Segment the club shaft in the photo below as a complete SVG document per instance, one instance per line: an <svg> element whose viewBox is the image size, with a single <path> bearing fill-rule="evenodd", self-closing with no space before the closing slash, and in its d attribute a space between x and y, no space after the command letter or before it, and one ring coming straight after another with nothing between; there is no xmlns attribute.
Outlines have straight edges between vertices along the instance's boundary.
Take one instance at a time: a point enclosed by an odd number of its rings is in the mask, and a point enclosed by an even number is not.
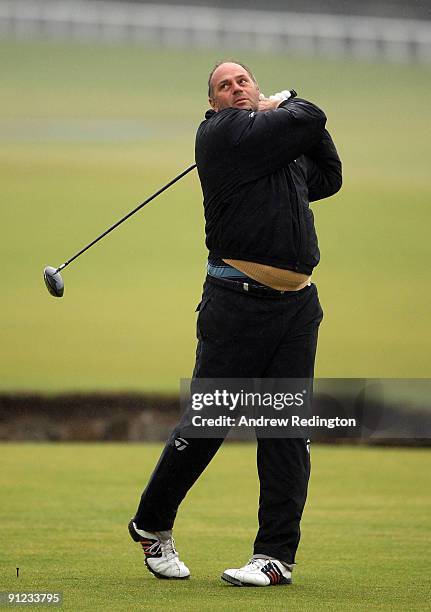
<svg viewBox="0 0 431 612"><path fill-rule="evenodd" d="M195 168L197 164L193 164L184 170L184 171L169 182L152 195L113 225L110 227L99 236L64 263L56 269L55 273L56 273L62 270L77 258L112 231L137 212L143 207L179 180Z"/></svg>

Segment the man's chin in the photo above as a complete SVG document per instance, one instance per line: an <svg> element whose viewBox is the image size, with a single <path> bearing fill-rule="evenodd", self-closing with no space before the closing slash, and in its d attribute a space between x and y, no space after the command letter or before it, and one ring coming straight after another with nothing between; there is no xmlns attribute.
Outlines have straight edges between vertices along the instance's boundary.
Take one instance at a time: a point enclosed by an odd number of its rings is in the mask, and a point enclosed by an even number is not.
<svg viewBox="0 0 431 612"><path fill-rule="evenodd" d="M242 101L238 101L233 104L233 108L237 108L247 110L253 110L253 105L251 101L249 100L240 100Z"/></svg>

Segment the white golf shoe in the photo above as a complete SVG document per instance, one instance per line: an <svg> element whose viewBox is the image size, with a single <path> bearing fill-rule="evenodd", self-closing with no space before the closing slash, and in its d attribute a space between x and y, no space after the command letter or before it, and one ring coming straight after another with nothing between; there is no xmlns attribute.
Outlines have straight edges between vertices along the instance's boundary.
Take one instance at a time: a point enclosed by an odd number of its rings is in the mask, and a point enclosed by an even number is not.
<svg viewBox="0 0 431 612"><path fill-rule="evenodd" d="M190 572L186 565L181 561L175 548L175 543L172 535L172 531L148 532L137 528L135 523L131 520L128 526L130 535L135 542L139 542L143 549L145 556L145 563L150 572L160 579L188 579L190 576Z"/></svg>
<svg viewBox="0 0 431 612"><path fill-rule="evenodd" d="M222 575L222 579L236 586L271 586L292 584L292 573L293 565L288 567L279 561L274 559L253 558L244 566L237 569L226 569Z"/></svg>

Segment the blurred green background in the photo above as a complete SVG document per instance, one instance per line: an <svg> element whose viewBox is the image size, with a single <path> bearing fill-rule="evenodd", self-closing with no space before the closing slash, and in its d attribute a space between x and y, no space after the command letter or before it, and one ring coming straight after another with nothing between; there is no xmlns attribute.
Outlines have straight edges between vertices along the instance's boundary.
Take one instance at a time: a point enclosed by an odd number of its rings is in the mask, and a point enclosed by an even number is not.
<svg viewBox="0 0 431 612"><path fill-rule="evenodd" d="M194 135L207 107L206 78L213 63L222 57L211 51L172 51L130 46L1 41L0 45L2 93L0 129L2 299L0 313L1 391L117 390L178 391L179 378L190 376L194 360L195 307L199 300L206 260L201 191L195 171L70 266L64 273L66 295L59 301L50 296L43 285L42 272L45 265L58 265L194 161ZM399 65L226 51L224 55L240 59L252 67L265 94L292 87L324 108L344 166L344 188L337 196L313 205L322 255L314 276L326 316L321 328L316 375L322 377L429 377L431 373L429 354L431 292L429 274L431 201L429 129L431 114L431 70L425 65Z"/></svg>

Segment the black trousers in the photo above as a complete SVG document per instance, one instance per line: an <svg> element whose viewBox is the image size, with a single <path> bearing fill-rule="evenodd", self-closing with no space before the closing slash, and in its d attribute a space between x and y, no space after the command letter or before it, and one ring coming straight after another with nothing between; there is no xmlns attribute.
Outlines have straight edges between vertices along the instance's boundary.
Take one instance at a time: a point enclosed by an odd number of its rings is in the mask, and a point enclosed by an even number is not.
<svg viewBox="0 0 431 612"><path fill-rule="evenodd" d="M263 291L257 295L244 289L242 283L234 283L207 277L199 310L197 325L198 344L193 378L313 378L319 324L323 316L315 284L296 292ZM300 537L300 522L306 499L310 468L309 450L305 439L279 438L258 438L257 443L257 463L260 482L259 527L254 546L254 554L264 554L293 564ZM184 438L185 425L189 420L186 413L171 434L141 499L135 518L138 527L151 532L171 529L180 503L222 444L224 438Z"/></svg>

